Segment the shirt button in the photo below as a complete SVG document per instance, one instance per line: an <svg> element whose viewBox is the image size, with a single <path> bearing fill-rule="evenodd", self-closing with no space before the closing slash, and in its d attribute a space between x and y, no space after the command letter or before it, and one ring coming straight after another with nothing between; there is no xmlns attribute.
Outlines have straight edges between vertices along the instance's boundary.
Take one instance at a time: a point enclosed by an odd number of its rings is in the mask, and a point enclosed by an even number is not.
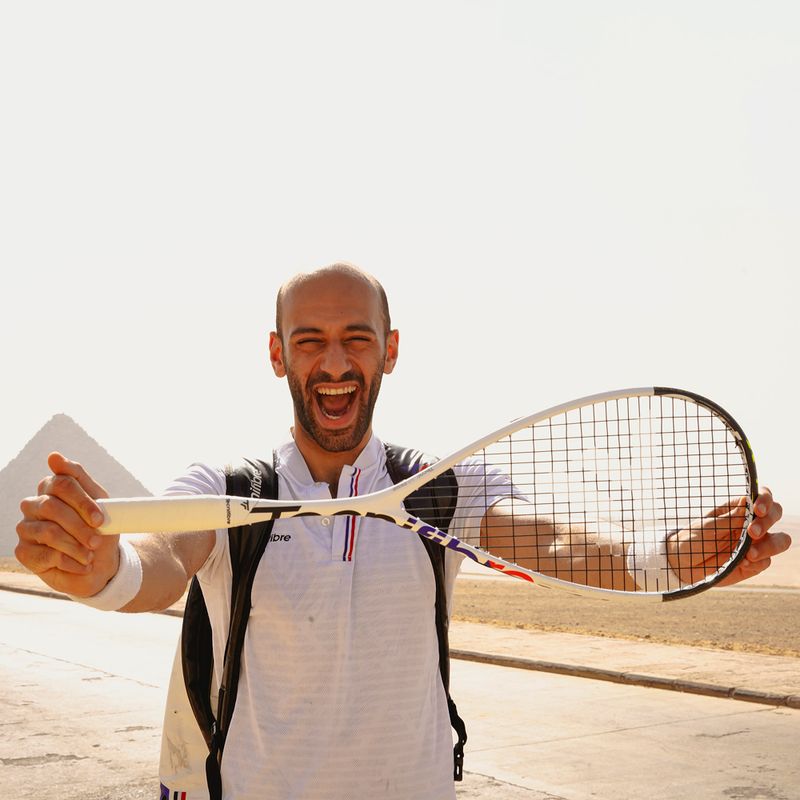
<svg viewBox="0 0 800 800"><path fill-rule="evenodd" d="M321 520L321 524L326 527L330 526L331 521L329 517L323 517Z"/></svg>

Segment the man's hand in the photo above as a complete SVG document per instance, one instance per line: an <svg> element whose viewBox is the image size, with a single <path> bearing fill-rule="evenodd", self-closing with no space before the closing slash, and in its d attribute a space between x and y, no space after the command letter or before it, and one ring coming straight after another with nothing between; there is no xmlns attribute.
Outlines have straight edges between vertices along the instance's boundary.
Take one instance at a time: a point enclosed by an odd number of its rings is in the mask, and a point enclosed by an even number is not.
<svg viewBox="0 0 800 800"><path fill-rule="evenodd" d="M694 583L715 572L728 560L739 540L747 509L747 497L715 509L702 519L668 538L667 548L670 565L684 584ZM717 585L728 586L760 573L770 565L771 557L786 551L791 544L791 539L787 534L779 532L771 533L770 528L782 517L782 507L775 502L769 489L764 488L757 498L754 506L755 517L747 530L753 541L744 558L730 574Z"/></svg>
<svg viewBox="0 0 800 800"><path fill-rule="evenodd" d="M119 561L118 536L99 535L95 529L102 523L103 516L94 499L108 497L107 492L77 463L67 459L59 453L52 453L48 458L48 465L53 473L38 483L37 496L24 499L19 506L23 516L16 529L20 540L14 553L19 561L54 589L80 597L89 597L100 591L117 572Z"/></svg>
<svg viewBox="0 0 800 800"><path fill-rule="evenodd" d="M771 527L782 518L782 506L774 501L771 491L764 486L755 503L755 518L747 530L753 540L745 556L733 572L720 582L718 586L729 586L759 574L770 566L771 558L784 552L791 546L792 541L790 536L783 532L771 532Z"/></svg>

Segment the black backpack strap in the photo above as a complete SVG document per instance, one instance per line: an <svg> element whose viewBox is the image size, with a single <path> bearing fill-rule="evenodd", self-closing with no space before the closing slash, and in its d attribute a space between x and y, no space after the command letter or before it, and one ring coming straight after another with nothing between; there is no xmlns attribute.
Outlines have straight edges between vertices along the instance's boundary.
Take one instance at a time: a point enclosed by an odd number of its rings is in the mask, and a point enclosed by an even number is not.
<svg viewBox="0 0 800 800"><path fill-rule="evenodd" d="M196 720L207 745L210 750L215 720L211 706L210 697L213 674L212 635L209 618L204 598L197 577L193 577L186 599L182 625L181 644L181 657L184 681L188 698Z"/></svg>
<svg viewBox="0 0 800 800"><path fill-rule="evenodd" d="M463 775L464 746L467 740L466 727L449 692L450 665L449 642L449 618L445 574L445 548L426 537L420 536L431 561L435 582L435 618L439 650L439 668L446 695L451 724L457 735L457 741L454 747L454 780L461 782ZM410 495L403 503L409 513L446 532L450 526L456 506L458 493L457 479L453 470L448 470ZM387 470L393 483L398 483L423 469L435 460L416 450L386 444Z"/></svg>
<svg viewBox="0 0 800 800"><path fill-rule="evenodd" d="M225 651L216 718L211 707L210 693L213 676L213 652L210 621L202 592L196 578L191 583L184 614L182 641L182 660L187 693L197 721L209 748L209 756L206 762L206 777L211 800L222 800L220 766L223 751L237 697L243 644L251 607L251 591L256 570L270 537L273 520L229 529L229 547L232 572L231 617ZM278 497L277 476L274 466L261 461L247 461L236 469L226 469L226 495L274 498Z"/></svg>

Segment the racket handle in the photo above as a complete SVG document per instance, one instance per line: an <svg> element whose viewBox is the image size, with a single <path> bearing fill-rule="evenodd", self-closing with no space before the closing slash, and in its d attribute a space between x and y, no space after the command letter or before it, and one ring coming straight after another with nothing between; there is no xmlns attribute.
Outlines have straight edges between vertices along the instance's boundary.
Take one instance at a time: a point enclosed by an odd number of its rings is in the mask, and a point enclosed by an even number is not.
<svg viewBox="0 0 800 800"><path fill-rule="evenodd" d="M188 496L184 497L147 497L97 500L106 520L97 531L102 534L137 533L171 533L201 531L231 527L249 520L249 513L231 498L210 496Z"/></svg>

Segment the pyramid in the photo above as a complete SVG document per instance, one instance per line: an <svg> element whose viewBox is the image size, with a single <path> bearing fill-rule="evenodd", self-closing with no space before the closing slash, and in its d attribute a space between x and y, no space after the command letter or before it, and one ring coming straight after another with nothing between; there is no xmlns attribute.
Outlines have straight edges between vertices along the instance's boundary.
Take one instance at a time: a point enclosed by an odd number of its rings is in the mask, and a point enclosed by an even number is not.
<svg viewBox="0 0 800 800"><path fill-rule="evenodd" d="M104 486L111 496L147 496L152 494L80 426L66 414L56 414L34 435L23 449L0 473L0 557L12 556L18 540L15 528L21 517L18 504L25 497L35 495L38 482L48 473L47 458L50 452L57 450L72 460L80 462L95 479Z"/></svg>

